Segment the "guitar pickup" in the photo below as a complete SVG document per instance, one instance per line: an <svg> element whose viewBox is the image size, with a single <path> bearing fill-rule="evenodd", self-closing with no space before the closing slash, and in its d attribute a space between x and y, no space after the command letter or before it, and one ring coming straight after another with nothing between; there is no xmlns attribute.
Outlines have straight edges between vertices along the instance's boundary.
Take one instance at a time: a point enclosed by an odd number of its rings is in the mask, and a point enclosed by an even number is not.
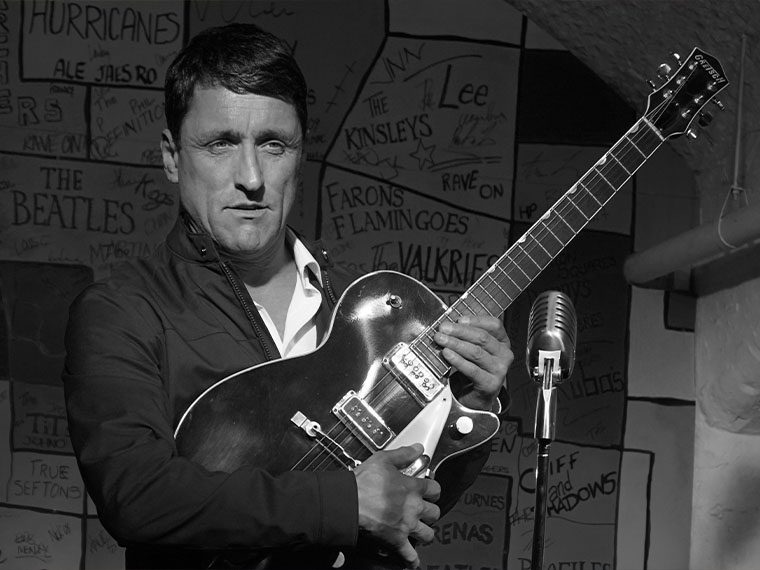
<svg viewBox="0 0 760 570"><path fill-rule="evenodd" d="M365 445L377 450L382 449L395 435L376 411L352 390L348 392L332 410L335 415L354 432Z"/></svg>
<svg viewBox="0 0 760 570"><path fill-rule="evenodd" d="M423 406L432 401L445 386L418 355L405 343L399 343L388 356L384 358L383 363L402 383L410 392L415 399Z"/></svg>

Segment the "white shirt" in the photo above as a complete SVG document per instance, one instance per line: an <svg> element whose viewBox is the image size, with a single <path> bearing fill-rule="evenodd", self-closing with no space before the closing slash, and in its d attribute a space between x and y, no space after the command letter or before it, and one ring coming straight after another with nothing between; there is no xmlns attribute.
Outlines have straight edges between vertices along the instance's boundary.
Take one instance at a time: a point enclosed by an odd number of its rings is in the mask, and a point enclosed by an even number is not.
<svg viewBox="0 0 760 570"><path fill-rule="evenodd" d="M265 308L254 299L254 303L283 358L301 355L313 351L318 343L316 322L315 318L321 304L322 300L320 291L312 285L309 276L309 268L322 286L322 278L318 263L303 244L292 231L288 230L287 237L288 244L292 247L297 270L297 278L291 301L287 313L283 338L281 337L272 319Z"/></svg>

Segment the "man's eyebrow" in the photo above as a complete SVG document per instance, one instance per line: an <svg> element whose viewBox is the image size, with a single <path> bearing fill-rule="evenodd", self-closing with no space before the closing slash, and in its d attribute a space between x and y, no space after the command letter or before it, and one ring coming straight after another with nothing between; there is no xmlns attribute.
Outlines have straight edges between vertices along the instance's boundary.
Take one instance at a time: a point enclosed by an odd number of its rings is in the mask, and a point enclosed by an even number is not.
<svg viewBox="0 0 760 570"><path fill-rule="evenodd" d="M243 138L243 134L241 132L231 129L210 129L212 130L205 131L201 133L200 138L202 140L229 139L230 140L239 140Z"/></svg>
<svg viewBox="0 0 760 570"><path fill-rule="evenodd" d="M256 134L256 141L260 142L273 139L281 140L289 144L294 144L299 142L301 138L298 132L293 132L287 129L283 129L269 128Z"/></svg>
<svg viewBox="0 0 760 570"><path fill-rule="evenodd" d="M256 142L262 142L274 139L281 140L289 144L298 144L301 139L299 132L291 132L286 129L269 128L256 134ZM223 139L235 141L241 141L246 135L238 130L227 128L225 129L212 129L202 132L198 138L201 140L210 140Z"/></svg>

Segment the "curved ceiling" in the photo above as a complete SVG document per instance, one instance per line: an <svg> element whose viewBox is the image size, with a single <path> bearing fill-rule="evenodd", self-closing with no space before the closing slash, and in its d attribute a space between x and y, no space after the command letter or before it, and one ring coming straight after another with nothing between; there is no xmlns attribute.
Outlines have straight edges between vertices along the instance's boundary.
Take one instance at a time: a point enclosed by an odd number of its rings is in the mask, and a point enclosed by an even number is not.
<svg viewBox="0 0 760 570"><path fill-rule="evenodd" d="M715 220L734 179L740 68L743 42L745 47L741 139L738 186L749 189L749 198L760 199L760 101L758 91L760 75L760 0L508 0L508 2L556 39L611 86L639 112L643 112L647 97L651 91L646 80L658 81L657 70L660 63L667 63L675 69L677 65L671 55L674 51L686 57L695 46L715 56L721 63L731 84L718 95L726 111L712 110L715 118L695 143L687 144L684 137L672 142L694 171L700 196L701 222Z"/></svg>

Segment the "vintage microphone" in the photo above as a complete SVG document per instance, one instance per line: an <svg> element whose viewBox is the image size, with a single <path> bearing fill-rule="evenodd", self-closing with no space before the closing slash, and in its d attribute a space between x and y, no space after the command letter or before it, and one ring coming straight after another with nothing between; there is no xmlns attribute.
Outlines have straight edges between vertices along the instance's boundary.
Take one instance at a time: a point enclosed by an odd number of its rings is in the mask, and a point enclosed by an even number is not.
<svg viewBox="0 0 760 570"><path fill-rule="evenodd" d="M540 386L537 399L534 435L537 441L536 494L532 556L532 570L541 570L543 562L544 534L546 505L547 483L549 472L549 448L555 433L556 403L556 386L570 377L575 359L576 331L577 327L575 310L569 297L558 291L547 291L540 294L533 303L529 317L526 353L526 364L530 375Z"/></svg>

